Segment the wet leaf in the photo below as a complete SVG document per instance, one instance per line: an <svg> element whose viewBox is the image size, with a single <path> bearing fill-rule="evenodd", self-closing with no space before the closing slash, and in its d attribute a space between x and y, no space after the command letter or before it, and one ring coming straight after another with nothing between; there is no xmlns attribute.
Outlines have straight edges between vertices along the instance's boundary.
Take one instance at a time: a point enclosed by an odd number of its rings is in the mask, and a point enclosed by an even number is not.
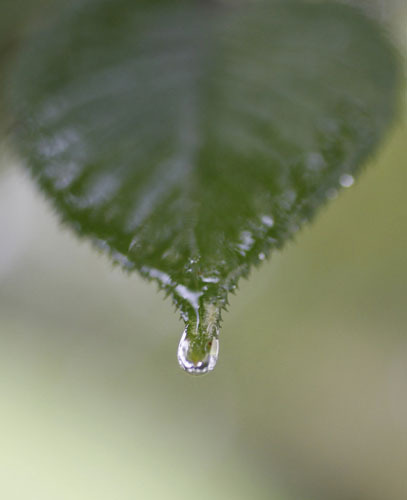
<svg viewBox="0 0 407 500"><path fill-rule="evenodd" d="M44 192L52 200L63 221L108 254L125 269L155 280L173 299L187 325L183 341L184 354L199 372L213 367L212 339L217 339L221 311L241 277L287 241L342 186L350 185L360 166L377 145L394 112L397 83L397 64L392 50L377 26L350 7L300 2L266 2L81 0L63 12L59 20L31 41L20 56L10 83L10 104L20 126L15 132L15 143Z"/></svg>

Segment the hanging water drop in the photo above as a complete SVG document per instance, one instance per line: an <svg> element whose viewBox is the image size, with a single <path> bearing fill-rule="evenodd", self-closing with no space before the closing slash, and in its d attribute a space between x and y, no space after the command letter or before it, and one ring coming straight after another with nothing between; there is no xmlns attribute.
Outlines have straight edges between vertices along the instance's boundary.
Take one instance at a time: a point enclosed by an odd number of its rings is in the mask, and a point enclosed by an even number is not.
<svg viewBox="0 0 407 500"><path fill-rule="evenodd" d="M217 363L219 348L219 342L217 334L210 336L203 336L198 333L194 335L192 334L188 334L188 328L185 328L180 341L178 349L178 361L181 368L191 374L198 375L202 375L214 369Z"/></svg>

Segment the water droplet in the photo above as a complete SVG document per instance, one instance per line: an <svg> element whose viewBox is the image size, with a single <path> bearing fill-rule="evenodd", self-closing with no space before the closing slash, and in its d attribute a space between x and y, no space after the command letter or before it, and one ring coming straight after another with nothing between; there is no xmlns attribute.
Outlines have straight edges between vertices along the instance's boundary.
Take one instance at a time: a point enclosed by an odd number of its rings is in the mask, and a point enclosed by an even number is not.
<svg viewBox="0 0 407 500"><path fill-rule="evenodd" d="M339 181L340 185L345 188L351 187L354 183L354 177L351 175L347 174L343 174L340 178Z"/></svg>
<svg viewBox="0 0 407 500"><path fill-rule="evenodd" d="M141 273L144 274L148 275L150 278L155 279L163 286L170 285L172 284L172 281L169 275L157 269L150 268L144 265L141 269Z"/></svg>
<svg viewBox="0 0 407 500"><path fill-rule="evenodd" d="M195 311L196 312L198 312L199 308L199 299L202 295L203 291L197 291L199 292L189 290L188 288L183 285L177 285L175 288L176 293L184 300L190 304Z"/></svg>
<svg viewBox="0 0 407 500"><path fill-rule="evenodd" d="M121 253L117 251L113 251L111 255L114 262L121 264L123 267L130 270L130 269L134 268L135 264L129 260L126 256Z"/></svg>
<svg viewBox="0 0 407 500"><path fill-rule="evenodd" d="M240 254L244 256L246 252L250 251L253 246L255 242L255 241L251 232L247 231L242 231L240 237L241 235L241 242L238 246L239 250L240 250Z"/></svg>
<svg viewBox="0 0 407 500"><path fill-rule="evenodd" d="M205 283L218 283L220 281L219 277L213 276L204 276L200 279Z"/></svg>
<svg viewBox="0 0 407 500"><path fill-rule="evenodd" d="M188 335L188 327L184 331L179 344L177 357L180 367L189 373L195 375L202 375L214 369L217 363L219 348L219 342L217 334L210 337L192 334Z"/></svg>

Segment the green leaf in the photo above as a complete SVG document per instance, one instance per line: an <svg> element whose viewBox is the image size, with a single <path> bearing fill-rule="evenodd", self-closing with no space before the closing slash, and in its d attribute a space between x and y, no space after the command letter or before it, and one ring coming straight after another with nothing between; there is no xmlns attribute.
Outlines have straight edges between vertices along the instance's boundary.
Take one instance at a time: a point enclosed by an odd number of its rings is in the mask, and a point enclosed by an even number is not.
<svg viewBox="0 0 407 500"><path fill-rule="evenodd" d="M0 139L9 126L6 108L3 101L4 91L4 86L6 78L8 65L18 47L22 40L24 31L28 30L28 26L40 24L40 19L43 20L51 9L51 7L59 0L1 0L0 5ZM48 9L44 11L46 6Z"/></svg>
<svg viewBox="0 0 407 500"><path fill-rule="evenodd" d="M201 372L214 367L221 310L227 305L227 294L235 289L239 279L268 256L272 249L279 248L343 185L349 185L364 160L373 151L394 114L398 74L396 56L376 25L350 7L300 2L271 2L80 0L61 13L60 20L27 44L16 65L10 85L10 101L19 124L14 141L44 192L51 198L62 219L80 235L89 238L128 271L137 270L171 295L187 326L180 352L181 362L190 372Z"/></svg>

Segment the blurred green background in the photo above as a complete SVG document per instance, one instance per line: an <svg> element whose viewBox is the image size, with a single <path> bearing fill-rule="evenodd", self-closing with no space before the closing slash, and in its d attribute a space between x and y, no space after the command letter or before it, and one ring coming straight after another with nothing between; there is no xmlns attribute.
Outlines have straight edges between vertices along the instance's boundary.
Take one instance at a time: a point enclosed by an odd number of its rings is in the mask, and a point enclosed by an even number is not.
<svg viewBox="0 0 407 500"><path fill-rule="evenodd" d="M407 179L406 102L404 93L398 122L355 186L341 193L286 249L252 273L231 302L230 312L224 315L219 366L211 375L196 379L178 369L176 349L183 326L167 301L137 275L127 276L58 224L57 218L4 143L2 147L0 173L0 498L7 500L172 499L253 499L405 500L407 494L407 210L404 197ZM381 10L404 54L406 53L406 6L398 2L395 11Z"/></svg>

